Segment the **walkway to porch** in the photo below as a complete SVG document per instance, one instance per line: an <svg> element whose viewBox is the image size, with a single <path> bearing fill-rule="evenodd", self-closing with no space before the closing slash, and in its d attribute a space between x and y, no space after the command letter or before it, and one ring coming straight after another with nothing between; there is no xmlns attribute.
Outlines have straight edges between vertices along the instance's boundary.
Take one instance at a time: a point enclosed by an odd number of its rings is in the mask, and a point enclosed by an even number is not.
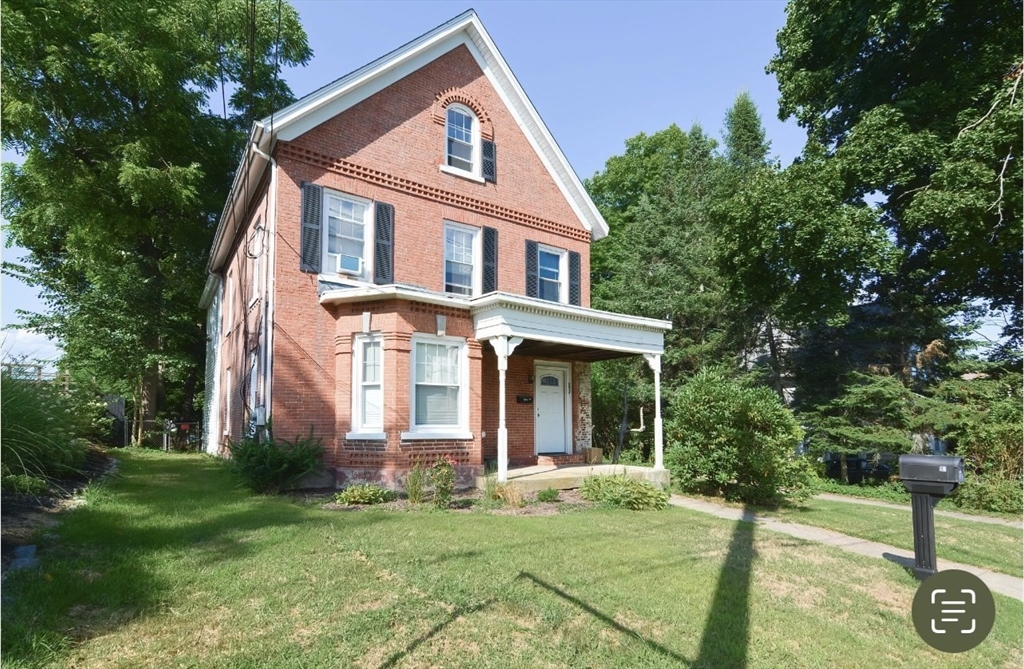
<svg viewBox="0 0 1024 669"><path fill-rule="evenodd" d="M513 483L524 492L534 492L550 488L562 490L580 488L585 477L603 475L624 475L637 480L646 480L665 489L669 488L669 470L648 467L606 464L594 464L592 465L539 465L510 469L506 472L508 482ZM479 475L476 479L476 487L482 490L485 486L485 477Z"/></svg>

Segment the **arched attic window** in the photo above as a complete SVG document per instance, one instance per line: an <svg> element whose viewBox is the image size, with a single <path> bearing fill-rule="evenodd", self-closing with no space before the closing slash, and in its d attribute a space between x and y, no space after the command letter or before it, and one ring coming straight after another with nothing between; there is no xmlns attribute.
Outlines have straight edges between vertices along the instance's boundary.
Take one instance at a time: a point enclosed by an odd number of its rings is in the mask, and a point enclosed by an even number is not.
<svg viewBox="0 0 1024 669"><path fill-rule="evenodd" d="M454 103L448 106L446 110L446 165L450 168L469 174L480 179L480 129L479 122L475 114L466 106Z"/></svg>

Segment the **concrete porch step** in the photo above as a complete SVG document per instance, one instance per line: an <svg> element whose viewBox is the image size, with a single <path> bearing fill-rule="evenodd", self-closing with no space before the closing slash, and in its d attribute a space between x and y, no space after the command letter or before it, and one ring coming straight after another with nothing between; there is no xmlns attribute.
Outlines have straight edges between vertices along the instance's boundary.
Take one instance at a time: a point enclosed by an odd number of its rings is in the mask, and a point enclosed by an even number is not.
<svg viewBox="0 0 1024 669"><path fill-rule="evenodd" d="M586 464L586 453L575 453L573 454L537 455L537 466L552 466L575 465Z"/></svg>

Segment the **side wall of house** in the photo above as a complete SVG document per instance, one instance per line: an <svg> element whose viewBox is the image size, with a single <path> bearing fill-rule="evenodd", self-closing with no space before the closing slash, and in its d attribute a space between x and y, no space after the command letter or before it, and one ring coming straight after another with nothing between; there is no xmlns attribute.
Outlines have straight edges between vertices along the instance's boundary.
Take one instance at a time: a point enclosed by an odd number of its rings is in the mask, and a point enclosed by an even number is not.
<svg viewBox="0 0 1024 669"><path fill-rule="evenodd" d="M221 447L240 439L249 431L252 413L263 402L262 354L266 345L263 329L265 314L265 292L269 254L268 236L265 231L270 217L269 174L268 170L236 235L221 274L219 342L218 419L220 433L217 437ZM253 273L258 273L258 282L253 280Z"/></svg>

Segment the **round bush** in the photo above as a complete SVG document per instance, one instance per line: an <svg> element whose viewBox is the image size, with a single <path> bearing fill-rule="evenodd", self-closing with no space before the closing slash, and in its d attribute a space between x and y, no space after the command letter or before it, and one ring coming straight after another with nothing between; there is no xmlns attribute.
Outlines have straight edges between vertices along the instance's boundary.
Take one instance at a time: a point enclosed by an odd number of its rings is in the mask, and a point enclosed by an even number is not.
<svg viewBox="0 0 1024 669"><path fill-rule="evenodd" d="M793 415L770 389L744 385L727 377L722 371L705 369L697 373L677 394L672 405L672 417L665 425L666 463L674 480L684 491L723 496L728 499L756 504L774 504L784 497L798 497L804 494L810 473L805 462L792 456L804 433Z"/></svg>

